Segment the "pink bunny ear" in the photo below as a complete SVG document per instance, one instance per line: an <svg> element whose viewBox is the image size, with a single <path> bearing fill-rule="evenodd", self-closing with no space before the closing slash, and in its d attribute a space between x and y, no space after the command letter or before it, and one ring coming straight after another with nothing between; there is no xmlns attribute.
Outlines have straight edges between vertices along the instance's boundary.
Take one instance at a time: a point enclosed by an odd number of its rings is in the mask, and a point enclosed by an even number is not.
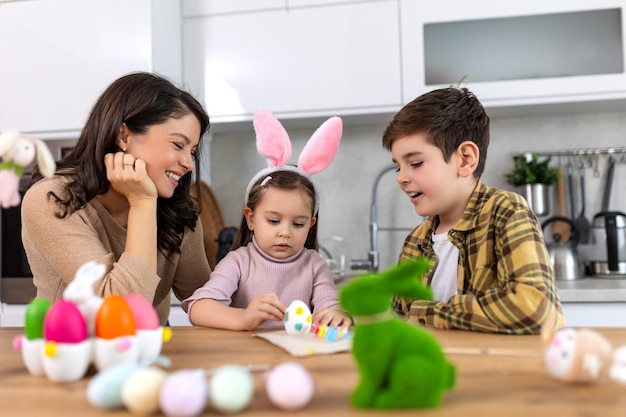
<svg viewBox="0 0 626 417"><path fill-rule="evenodd" d="M299 156L298 167L304 172L310 175L320 172L330 165L337 153L342 133L342 120L338 117L332 117L326 121L316 130L307 143Z"/></svg>
<svg viewBox="0 0 626 417"><path fill-rule="evenodd" d="M284 165L288 162L292 152L290 139L286 131L280 122L276 119L274 115L268 111L260 109L255 111L253 124L256 134L257 149L259 154L267 158L269 166L274 167L279 167Z"/></svg>

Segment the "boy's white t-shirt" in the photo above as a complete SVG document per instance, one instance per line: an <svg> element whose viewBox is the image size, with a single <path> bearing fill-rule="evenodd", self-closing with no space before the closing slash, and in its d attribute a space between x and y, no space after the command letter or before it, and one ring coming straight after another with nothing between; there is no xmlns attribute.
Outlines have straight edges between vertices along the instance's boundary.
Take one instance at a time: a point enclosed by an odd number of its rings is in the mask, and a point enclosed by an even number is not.
<svg viewBox="0 0 626 417"><path fill-rule="evenodd" d="M433 250L437 256L438 262L431 283L431 288L433 292L434 300L446 302L453 296L457 294L457 269L459 253L458 249L448 238L447 233L432 234L433 244Z"/></svg>

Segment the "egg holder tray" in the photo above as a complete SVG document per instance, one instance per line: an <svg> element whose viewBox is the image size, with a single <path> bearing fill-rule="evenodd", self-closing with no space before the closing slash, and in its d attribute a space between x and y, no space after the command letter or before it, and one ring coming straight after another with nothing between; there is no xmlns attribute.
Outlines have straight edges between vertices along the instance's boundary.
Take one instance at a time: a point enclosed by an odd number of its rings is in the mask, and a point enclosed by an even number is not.
<svg viewBox="0 0 626 417"><path fill-rule="evenodd" d="M22 360L29 373L36 376L45 376L52 381L59 383L72 382L84 378L92 363L98 371L119 363L139 363L159 356L163 343L171 339L171 328L160 326L156 311L146 299L136 294L131 294L124 297L117 295L111 295L102 299L93 315L94 321L87 320L91 313L81 311L78 305L64 299L52 303L43 299L34 299L28 304L25 315L25 333L14 338L13 347L21 352Z"/></svg>

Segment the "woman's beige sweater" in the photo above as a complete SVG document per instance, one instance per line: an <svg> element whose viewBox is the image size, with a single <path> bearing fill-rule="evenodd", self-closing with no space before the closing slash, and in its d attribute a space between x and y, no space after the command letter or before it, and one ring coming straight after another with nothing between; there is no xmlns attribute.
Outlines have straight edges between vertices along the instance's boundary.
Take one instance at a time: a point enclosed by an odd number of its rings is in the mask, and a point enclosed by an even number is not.
<svg viewBox="0 0 626 417"><path fill-rule="evenodd" d="M64 290L80 266L92 259L107 266L106 275L93 286L96 294L103 297L112 294L126 295L132 293L140 294L152 302L157 310L161 324L167 321L170 309L170 289L180 301L191 296L195 289L202 286L209 279L210 269L204 250L202 226L199 220L194 232L187 229L184 235L180 253L167 257L158 251L157 273L152 272L144 261L124 251L126 239L126 229L118 224L96 198L90 201L85 207L62 219L56 217L57 208L54 200L46 197L50 190L60 196L64 195L64 179L59 176L39 181L28 190L23 199L22 210L22 239L37 290L37 297L54 301L61 298Z"/></svg>

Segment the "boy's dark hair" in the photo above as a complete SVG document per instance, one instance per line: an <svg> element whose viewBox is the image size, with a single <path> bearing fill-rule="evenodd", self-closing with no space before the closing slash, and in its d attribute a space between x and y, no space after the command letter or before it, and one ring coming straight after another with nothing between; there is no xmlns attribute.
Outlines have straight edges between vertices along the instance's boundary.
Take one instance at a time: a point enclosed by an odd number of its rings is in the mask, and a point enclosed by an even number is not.
<svg viewBox="0 0 626 417"><path fill-rule="evenodd" d="M254 210L261 200L267 189L274 187L283 190L303 190L311 199L311 215L317 217L318 220L309 230L305 244L305 248L318 250L317 231L317 227L319 222L319 210L317 214L313 212L316 205L316 194L314 185L308 178L296 172L288 170L278 170L269 174L270 180L265 177L260 178L252 187L249 193L247 207ZM247 245L252 239L253 234L248 228L245 216L242 216L241 224L231 250Z"/></svg>
<svg viewBox="0 0 626 417"><path fill-rule="evenodd" d="M461 143L468 140L474 142L479 148L479 162L473 174L477 179L482 175L485 165L489 140L489 118L477 97L466 88L449 87L431 91L418 97L403 107L394 117L387 127L383 135L383 147L390 151L393 143L396 139L417 134L425 134L431 143L441 149L446 163Z"/></svg>

